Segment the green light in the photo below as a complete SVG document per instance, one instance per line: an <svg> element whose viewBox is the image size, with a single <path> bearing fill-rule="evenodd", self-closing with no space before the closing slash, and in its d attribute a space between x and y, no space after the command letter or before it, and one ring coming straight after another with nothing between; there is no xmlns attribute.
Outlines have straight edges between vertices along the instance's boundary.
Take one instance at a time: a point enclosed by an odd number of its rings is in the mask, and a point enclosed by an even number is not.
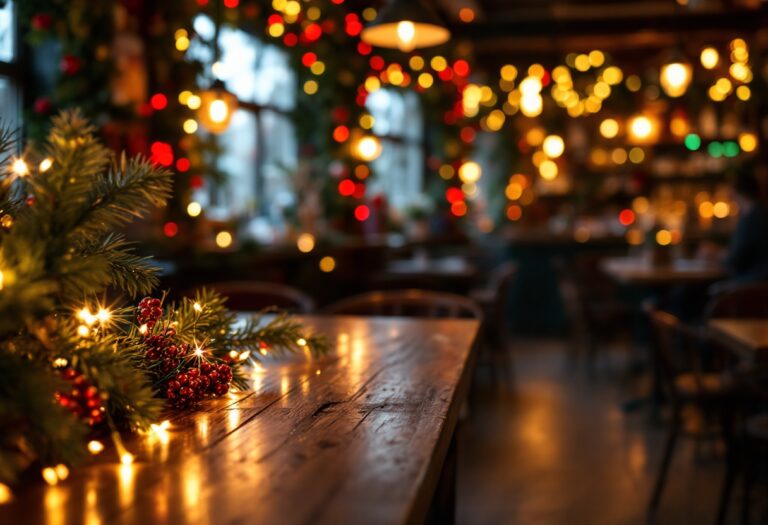
<svg viewBox="0 0 768 525"><path fill-rule="evenodd" d="M723 144L723 151L725 156L730 158L735 157L740 153L740 149L738 145L735 141L728 141Z"/></svg>
<svg viewBox="0 0 768 525"><path fill-rule="evenodd" d="M718 158L723 156L723 144L716 141L712 141L708 146L707 152L713 157Z"/></svg>
<svg viewBox="0 0 768 525"><path fill-rule="evenodd" d="M701 139L696 133L692 133L685 136L684 143L687 149L694 151L698 150L701 146Z"/></svg>

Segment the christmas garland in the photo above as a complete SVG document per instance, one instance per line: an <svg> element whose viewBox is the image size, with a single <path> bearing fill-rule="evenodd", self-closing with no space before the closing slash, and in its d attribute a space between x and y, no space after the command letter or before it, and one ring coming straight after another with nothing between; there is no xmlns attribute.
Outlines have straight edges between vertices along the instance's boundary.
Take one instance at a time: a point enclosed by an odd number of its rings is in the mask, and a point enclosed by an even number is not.
<svg viewBox="0 0 768 525"><path fill-rule="evenodd" d="M299 322L280 313L266 323L260 315L241 323L219 294L204 290L174 303L162 297L145 297L135 306L121 306L130 298L150 294L157 283L156 270L147 258L135 256L129 244L114 231L165 203L171 190L171 174L143 158L115 158L94 136L95 130L75 111L56 116L43 149L27 151L21 159L11 156L15 144L11 133L0 133L0 376L0 482L9 483L33 464L47 466L42 473L47 482L55 482L57 473L104 448L99 436L110 434L122 462L133 460L120 439L120 431L145 431L158 424L163 410L193 408L205 399L222 396L232 389L245 388L246 365L269 354L310 352L313 356L328 349L324 338L308 335Z"/></svg>

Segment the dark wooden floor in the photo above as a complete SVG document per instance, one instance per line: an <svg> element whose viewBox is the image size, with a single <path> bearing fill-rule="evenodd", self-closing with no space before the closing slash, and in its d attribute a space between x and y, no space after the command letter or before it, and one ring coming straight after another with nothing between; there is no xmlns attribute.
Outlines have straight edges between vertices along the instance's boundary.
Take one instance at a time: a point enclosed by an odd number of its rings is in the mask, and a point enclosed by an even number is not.
<svg viewBox="0 0 768 525"><path fill-rule="evenodd" d="M664 426L650 422L647 410L624 413L622 403L639 387L627 374L627 352L615 351L602 357L593 378L583 367L568 362L565 341L513 341L517 381L502 389L491 387L486 373L479 369L470 415L461 435L462 448L458 478L458 522L462 524L581 525L639 525L645 523L644 509L656 470L665 434ZM704 445L697 460L693 441L683 439L675 459L657 519L658 524L695 525L712 523L723 473L723 463L714 447ZM739 501L735 498L731 523L736 523Z"/></svg>

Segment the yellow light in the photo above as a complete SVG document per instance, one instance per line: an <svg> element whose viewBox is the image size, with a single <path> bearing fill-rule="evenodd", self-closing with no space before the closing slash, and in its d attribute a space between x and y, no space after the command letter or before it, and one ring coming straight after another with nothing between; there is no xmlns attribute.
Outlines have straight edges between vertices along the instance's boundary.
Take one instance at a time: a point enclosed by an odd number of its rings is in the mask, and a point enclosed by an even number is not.
<svg viewBox="0 0 768 525"><path fill-rule="evenodd" d="M134 461L134 457L131 453L127 452L123 452L120 456L120 461L122 465L131 465Z"/></svg>
<svg viewBox="0 0 768 525"><path fill-rule="evenodd" d="M51 168L53 163L52 159L48 158L45 158L45 159L41 161L39 167L39 171L42 173L47 171Z"/></svg>
<svg viewBox="0 0 768 525"><path fill-rule="evenodd" d="M77 317L85 323L86 325L91 326L97 321L97 316L94 316L87 307L84 307L78 312Z"/></svg>
<svg viewBox="0 0 768 525"><path fill-rule="evenodd" d="M418 79L418 83L421 88L427 89L433 85L434 81L433 77L430 73L424 72L419 75Z"/></svg>
<svg viewBox="0 0 768 525"><path fill-rule="evenodd" d="M421 56L415 55L409 59L409 65L411 69L415 71L419 71L423 68L425 64L424 60Z"/></svg>
<svg viewBox="0 0 768 525"><path fill-rule="evenodd" d="M645 143L652 142L656 134L656 127L654 122L648 116L642 115L637 115L630 120L628 128L631 139L637 143Z"/></svg>
<svg viewBox="0 0 768 525"><path fill-rule="evenodd" d="M330 256L326 256L321 258L319 262L319 267L321 271L325 273L329 273L333 271L336 266L336 262L334 258Z"/></svg>
<svg viewBox="0 0 768 525"><path fill-rule="evenodd" d="M742 85L736 88L736 95L740 100L745 101L749 100L751 97L751 90L747 85Z"/></svg>
<svg viewBox="0 0 768 525"><path fill-rule="evenodd" d="M181 36L181 37L176 39L175 44L177 50L182 52L186 51L189 47L190 46L190 42L189 38L185 36Z"/></svg>
<svg viewBox="0 0 768 525"><path fill-rule="evenodd" d="M308 253L312 251L315 247L315 239L313 235L309 233L303 233L298 236L297 241L297 247L301 253Z"/></svg>
<svg viewBox="0 0 768 525"><path fill-rule="evenodd" d="M454 175L454 171L453 167L447 164L443 164L439 169L438 172L441 178L445 180L451 179Z"/></svg>
<svg viewBox="0 0 768 525"><path fill-rule="evenodd" d="M526 96L537 95L541 92L542 88L542 84L541 80L537 77L533 76L529 76L522 80L520 84L519 89L525 99Z"/></svg>
<svg viewBox="0 0 768 525"><path fill-rule="evenodd" d="M297 16L301 11L301 5L295 0L290 0L286 2L283 12L287 15L290 16Z"/></svg>
<svg viewBox="0 0 768 525"><path fill-rule="evenodd" d="M597 50L592 50L588 56L589 62L592 67L598 67L602 66L605 60L605 56L601 51Z"/></svg>
<svg viewBox="0 0 768 525"><path fill-rule="evenodd" d="M219 61L215 61L211 66L211 71L215 77L222 77L225 73L225 68L223 63Z"/></svg>
<svg viewBox="0 0 768 525"><path fill-rule="evenodd" d="M701 52L700 56L700 60L703 67L707 69L714 69L719 64L720 58L718 51L712 47L705 47Z"/></svg>
<svg viewBox="0 0 768 525"><path fill-rule="evenodd" d="M398 23L396 28L397 40L397 47L401 50L406 52L414 49L414 40L416 32L416 28L413 22L405 20Z"/></svg>
<svg viewBox="0 0 768 525"><path fill-rule="evenodd" d="M733 88L733 84L729 79L725 78L721 78L716 81L715 87L719 92L725 95L729 94Z"/></svg>
<svg viewBox="0 0 768 525"><path fill-rule="evenodd" d="M306 15L306 17L310 20L314 21L319 19L321 15L321 11L318 7L314 6L307 8ZM365 15L365 10L364 13Z"/></svg>
<svg viewBox="0 0 768 525"><path fill-rule="evenodd" d="M698 208L699 214L702 218L709 219L714 216L714 205L709 201L705 201L700 203Z"/></svg>
<svg viewBox="0 0 768 525"><path fill-rule="evenodd" d="M641 214L647 213L650 208L650 202L646 197L640 196L634 199L632 203L632 207L636 213Z"/></svg>
<svg viewBox="0 0 768 525"><path fill-rule="evenodd" d="M202 101L200 97L196 95L190 93L190 94L186 99L186 104L189 109L196 110L201 107Z"/></svg>
<svg viewBox="0 0 768 525"><path fill-rule="evenodd" d="M94 440L90 440L87 446L89 452L93 455L97 455L101 453L104 449L104 445L100 441Z"/></svg>
<svg viewBox="0 0 768 525"><path fill-rule="evenodd" d="M51 467L46 467L42 469L41 474L43 478L47 484L53 486L57 484L59 480L57 475L55 469Z"/></svg>
<svg viewBox="0 0 768 525"><path fill-rule="evenodd" d="M237 106L237 98L232 94L227 91L221 86L214 85L214 87L201 93L201 106L198 112L198 122L209 131L216 134L222 133L228 128L233 113Z"/></svg>
<svg viewBox="0 0 768 525"><path fill-rule="evenodd" d="M196 357L200 357L205 353L203 348L199 346L197 346L194 351L194 353Z"/></svg>
<svg viewBox="0 0 768 525"><path fill-rule="evenodd" d="M546 180L551 180L555 179L558 175L558 166L554 161L550 160L544 160L539 166L539 172L542 178Z"/></svg>
<svg viewBox="0 0 768 525"><path fill-rule="evenodd" d="M616 66L609 66L603 70L602 75L604 81L610 85L616 85L620 83L623 79L623 73L621 69Z"/></svg>
<svg viewBox="0 0 768 525"><path fill-rule="evenodd" d="M276 38L282 36L285 30L284 24L280 23L269 24L268 31L269 35Z"/></svg>
<svg viewBox="0 0 768 525"><path fill-rule="evenodd" d="M202 312L203 308L201 304L199 302L195 301L193 304L193 309L198 313Z"/></svg>
<svg viewBox="0 0 768 525"><path fill-rule="evenodd" d="M729 72L732 78L740 82L745 82L751 76L751 72L750 68L746 65L742 63L735 63L730 66Z"/></svg>
<svg viewBox="0 0 768 525"><path fill-rule="evenodd" d="M670 123L670 130L672 134L678 137L683 137L687 135L690 131L690 126L688 120L682 116L676 115L671 118Z"/></svg>
<svg viewBox="0 0 768 525"><path fill-rule="evenodd" d="M209 110L209 115L212 121L218 123L224 122L228 117L229 113L229 109L226 103L223 100L217 99L212 101Z"/></svg>
<svg viewBox="0 0 768 525"><path fill-rule="evenodd" d="M86 337L89 335L90 331L87 325L79 325L77 329L77 334L81 337Z"/></svg>
<svg viewBox="0 0 768 525"><path fill-rule="evenodd" d="M626 80L625 84L628 90L632 92L636 92L640 90L642 86L642 82L639 76L635 75L630 75Z"/></svg>
<svg viewBox="0 0 768 525"><path fill-rule="evenodd" d="M644 240L644 234L642 230L638 229L629 229L626 233L626 238L627 242L631 245L636 246L643 244Z"/></svg>
<svg viewBox="0 0 768 525"><path fill-rule="evenodd" d="M320 75L325 71L325 64L321 61L318 60L313 63L310 67L310 71L314 74L319 76Z"/></svg>
<svg viewBox="0 0 768 525"><path fill-rule="evenodd" d="M368 93L372 93L376 91L381 88L381 83L377 76L370 76L365 80L364 87ZM305 86L305 92L306 90L306 84Z"/></svg>
<svg viewBox="0 0 768 525"><path fill-rule="evenodd" d="M447 68L447 62L445 58L439 55L437 55L430 60L430 65L433 70L440 72Z"/></svg>
<svg viewBox="0 0 768 525"><path fill-rule="evenodd" d="M304 92L309 95L313 95L318 92L318 87L319 87L317 82L313 80L309 80L304 83L303 88Z"/></svg>
<svg viewBox="0 0 768 525"><path fill-rule="evenodd" d="M628 157L626 150L622 148L615 148L611 153L611 159L614 163L619 165L623 164L627 161Z"/></svg>
<svg viewBox="0 0 768 525"><path fill-rule="evenodd" d="M713 213L715 217L720 219L724 218L728 216L730 212L730 208L729 204L723 201L719 201L714 204L713 209Z"/></svg>
<svg viewBox="0 0 768 525"><path fill-rule="evenodd" d="M499 131L505 123L506 117L502 110L498 109L494 110L487 116L485 121L489 131Z"/></svg>
<svg viewBox="0 0 768 525"><path fill-rule="evenodd" d="M581 54L576 57L575 62L575 67L578 71L582 72L586 72L590 67L590 63L588 55L585 54Z"/></svg>
<svg viewBox="0 0 768 525"><path fill-rule="evenodd" d="M382 149L381 144L378 138L373 136L364 136L355 143L355 152L359 159L369 162L374 160L380 156Z"/></svg>
<svg viewBox="0 0 768 525"><path fill-rule="evenodd" d="M727 94L720 91L716 85L712 85L708 90L708 95L711 100L718 102L725 100Z"/></svg>
<svg viewBox="0 0 768 525"><path fill-rule="evenodd" d="M505 196L510 200L516 200L521 197L523 192L523 188L520 184L516 183L510 183L505 190Z"/></svg>
<svg viewBox="0 0 768 525"><path fill-rule="evenodd" d="M196 120L192 119L188 119L184 121L183 126L183 130L188 134L194 134L198 129L198 124Z"/></svg>
<svg viewBox="0 0 768 525"><path fill-rule="evenodd" d="M545 131L540 127L533 127L526 132L525 137L526 142L530 145L536 147L542 144L544 140L545 136Z"/></svg>
<svg viewBox="0 0 768 525"><path fill-rule="evenodd" d="M670 231L663 229L657 232L655 237L656 241L659 245L664 246L671 244L672 240L672 235Z"/></svg>
<svg viewBox="0 0 768 525"><path fill-rule="evenodd" d="M184 37L188 37L188 33L186 29L182 28L176 30L174 34L174 38L177 39Z"/></svg>
<svg viewBox="0 0 768 525"><path fill-rule="evenodd" d="M465 183L470 184L474 184L481 178L482 174L482 169L480 165L476 162L472 161L467 161L462 164L459 169L458 174L460 179Z"/></svg>
<svg viewBox="0 0 768 525"><path fill-rule="evenodd" d="M233 241L232 235L227 231L221 231L215 236L215 241L218 247L223 248L227 248L231 246Z"/></svg>
<svg viewBox="0 0 768 525"><path fill-rule="evenodd" d="M514 81L518 74L517 69L515 66L508 64L501 67L500 74L503 80L510 82Z"/></svg>
<svg viewBox="0 0 768 525"><path fill-rule="evenodd" d="M147 333L149 329L147 324L142 324L139 328L139 332L143 335Z"/></svg>
<svg viewBox="0 0 768 525"><path fill-rule="evenodd" d="M200 215L202 211L202 207L201 204L195 201L193 201L188 204L186 209L187 213L190 217L196 217Z"/></svg>
<svg viewBox="0 0 768 525"><path fill-rule="evenodd" d="M565 146L562 137L555 135L550 135L545 138L542 145L542 148L546 155L551 158L555 158L559 157L563 154Z"/></svg>
<svg viewBox="0 0 768 525"><path fill-rule="evenodd" d="M14 174L20 177L23 177L29 174L29 168L26 162L20 158L16 158L11 165L11 169Z"/></svg>
<svg viewBox="0 0 768 525"><path fill-rule="evenodd" d="M619 131L619 125L616 120L611 118L607 118L601 122L599 128L600 134L604 137L609 139L613 138L617 136Z"/></svg>
<svg viewBox="0 0 768 525"><path fill-rule="evenodd" d="M105 308L100 308L96 316L101 323L105 323L109 321L111 317L111 314L109 310Z"/></svg>
<svg viewBox="0 0 768 525"><path fill-rule="evenodd" d="M528 117L535 117L542 113L543 106L543 99L538 93L533 95L524 95L521 100L520 109L523 114Z"/></svg>
<svg viewBox="0 0 768 525"><path fill-rule="evenodd" d="M67 479L69 475L69 470L67 466L63 464L60 464L56 465L55 470L57 476L60 481L63 481Z"/></svg>
<svg viewBox="0 0 768 525"><path fill-rule="evenodd" d="M363 10L362 15L365 20L369 22L374 21L377 15L377 11L374 7L368 7Z"/></svg>
<svg viewBox="0 0 768 525"><path fill-rule="evenodd" d="M6 504L12 501L13 497L11 489L6 485L4 483L0 483L0 505Z"/></svg>
<svg viewBox="0 0 768 525"><path fill-rule="evenodd" d="M685 93L692 79L692 68L690 64L682 62L674 62L662 66L660 73L660 83L665 92L671 97L680 97Z"/></svg>
<svg viewBox="0 0 768 525"><path fill-rule="evenodd" d="M0 290L2 290L4 285L4 275L2 271L0 271Z"/></svg>
<svg viewBox="0 0 768 525"><path fill-rule="evenodd" d="M645 158L645 153L643 149L638 147L635 147L630 150L629 155L629 161L635 164L639 164L643 162Z"/></svg>
<svg viewBox="0 0 768 525"><path fill-rule="evenodd" d="M743 151L749 153L755 151L757 148L758 141L757 140L757 136L753 133L745 132L740 134L738 138L739 146Z"/></svg>
<svg viewBox="0 0 768 525"><path fill-rule="evenodd" d="M185 105L187 105L189 98L193 95L191 91L187 90L183 90L185 91L180 92L178 96L178 100L180 104Z"/></svg>

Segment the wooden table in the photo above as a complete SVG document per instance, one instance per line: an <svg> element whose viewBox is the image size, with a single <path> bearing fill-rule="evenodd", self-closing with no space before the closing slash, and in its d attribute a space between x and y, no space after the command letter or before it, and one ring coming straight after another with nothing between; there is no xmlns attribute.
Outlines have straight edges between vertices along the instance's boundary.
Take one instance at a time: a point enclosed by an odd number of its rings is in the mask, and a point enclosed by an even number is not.
<svg viewBox="0 0 768 525"><path fill-rule="evenodd" d="M0 523L73 525L82 523L153 524L382 524L421 523L428 515L454 435L462 403L468 391L479 322L455 319L435 320L392 318L305 318L308 324L334 341L334 353L315 361L297 358L253 372L253 390L206 403L200 411L175 417L167 439L153 434L128 440L127 446L136 454L135 464L120 466L113 451L104 451L95 464L74 469L67 481L51 488L36 480L16 489L12 503L0 507Z"/></svg>
<svg viewBox="0 0 768 525"><path fill-rule="evenodd" d="M666 266L654 266L647 260L637 257L606 258L601 265L603 271L616 281L622 284L638 286L647 286L660 287L684 284L709 284L727 277L724 269L706 262L692 259L678 259Z"/></svg>
<svg viewBox="0 0 768 525"><path fill-rule="evenodd" d="M710 331L715 339L730 349L736 354L748 361L760 361L765 362L768 358L768 319L722 319L711 319L708 324Z"/></svg>

